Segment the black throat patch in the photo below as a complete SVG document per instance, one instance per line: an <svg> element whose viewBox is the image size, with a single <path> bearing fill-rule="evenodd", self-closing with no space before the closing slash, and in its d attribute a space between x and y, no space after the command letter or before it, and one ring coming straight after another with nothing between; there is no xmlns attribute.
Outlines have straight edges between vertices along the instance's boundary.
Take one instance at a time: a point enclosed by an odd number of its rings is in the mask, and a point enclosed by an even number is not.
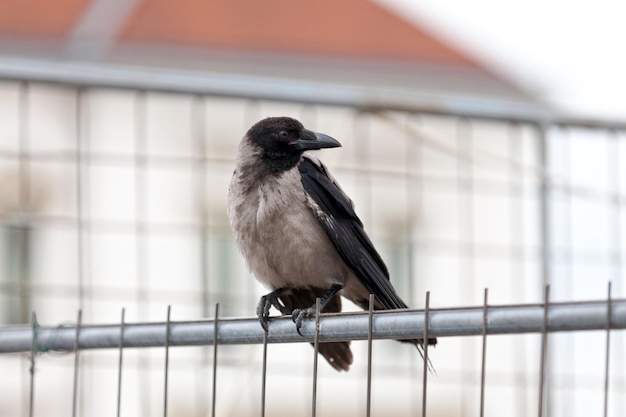
<svg viewBox="0 0 626 417"><path fill-rule="evenodd" d="M298 163L302 155L302 152L287 152L279 151L268 149L267 151L266 149L262 158L266 166L273 172L282 172L287 171L295 167Z"/></svg>

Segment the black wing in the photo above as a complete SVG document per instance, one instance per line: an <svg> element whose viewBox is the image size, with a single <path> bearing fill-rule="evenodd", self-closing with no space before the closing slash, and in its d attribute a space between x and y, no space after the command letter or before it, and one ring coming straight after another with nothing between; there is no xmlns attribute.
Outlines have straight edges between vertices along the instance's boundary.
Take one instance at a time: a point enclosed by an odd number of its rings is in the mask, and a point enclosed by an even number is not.
<svg viewBox="0 0 626 417"><path fill-rule="evenodd" d="M369 292L375 295L377 301L386 309L392 309L407 308L406 304L401 300L390 283L388 269L364 230L363 225L354 210L351 201L328 174L324 166L304 156L299 165L302 183L306 192L317 204L325 214L324 218L317 216L327 235L346 264Z"/></svg>

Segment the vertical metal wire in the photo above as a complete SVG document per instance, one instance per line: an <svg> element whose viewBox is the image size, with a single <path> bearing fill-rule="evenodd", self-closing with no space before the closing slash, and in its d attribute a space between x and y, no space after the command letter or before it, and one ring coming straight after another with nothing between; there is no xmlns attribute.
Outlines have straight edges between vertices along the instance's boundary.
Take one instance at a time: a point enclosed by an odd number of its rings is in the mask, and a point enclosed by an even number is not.
<svg viewBox="0 0 626 417"><path fill-rule="evenodd" d="M163 416L167 417L168 401L168 392L169 370L169 358L170 336L170 325L171 309L171 305L168 305L167 310L166 329L164 346L165 344L165 353L164 376L164 401Z"/></svg>
<svg viewBox="0 0 626 417"><path fill-rule="evenodd" d="M209 215L208 180L206 130L207 125L206 114L206 101L204 96L195 95L192 104L191 122L193 130L193 139L197 160L195 168L195 195L196 212L199 217L199 228L197 237L199 241L200 287L201 317L210 317L210 293L209 244ZM200 415L208 416L208 408L204 389L206 373L197 372L196 395ZM206 345L201 351L203 368L208 369L209 365L210 348Z"/></svg>
<svg viewBox="0 0 626 417"><path fill-rule="evenodd" d="M556 202L563 204L564 210L557 214L567 226L557 232L562 236L562 241L566 243L560 251L556 244L552 250L552 261L555 265L560 259L567 275L572 277L566 285L562 285L557 281L551 283L555 294L564 294L568 298L572 298L576 292L576 279L574 279L574 231L577 225L574 221L574 214L575 198L571 192L563 191L559 193L555 192L553 201L557 207ZM567 178L567 184L571 184L575 166L573 166L574 143L575 135L570 127L560 126L558 133L566 137L554 153L564 159L560 163L563 177ZM556 338L547 354L552 350L557 349L568 361L567 367L575 367L577 361L574 343L564 343ZM571 415L575 413L575 407L573 401L565 401L561 404L564 415ZM575 395L577 388L576 378L572 378L569 384L568 391ZM547 397L545 408L547 415L552 415L551 397ZM552 378L547 378L545 392L551 392L553 383ZM553 364L554 369L557 370L557 365ZM546 370L550 374L551 368Z"/></svg>
<svg viewBox="0 0 626 417"><path fill-rule="evenodd" d="M457 183L460 195L459 202L459 219L460 231L461 256L465 266L462 270L464 275L459 286L462 296L467 296L474 287L474 273L473 262L475 254L474 235L475 237L474 222L474 196L475 192L474 177L474 171L472 155L469 151L473 143L473 139L472 122L467 119L461 119L458 121L457 134L457 146L462 155L466 155L467 159L459 159L457 163Z"/></svg>
<svg viewBox="0 0 626 417"><path fill-rule="evenodd" d="M549 312L550 285L545 285L544 308L544 314L541 338L540 372L538 404L538 417L543 417L544 403L546 372L548 341L547 326L548 328Z"/></svg>
<svg viewBox="0 0 626 417"><path fill-rule="evenodd" d="M612 205L612 215L608 217L608 230L612 231L609 237L609 246L612 252L611 260L613 268L613 279L618 286L621 280L622 264L621 247L622 243L621 210L623 206L615 199ZM607 147L609 155L608 156L607 172L606 173L610 188L616 195L621 192L622 182L619 169L620 165L620 135L614 131L610 137L611 141Z"/></svg>
<svg viewBox="0 0 626 417"><path fill-rule="evenodd" d="M208 209L207 205L209 202L207 180L207 162L205 134L206 127L205 110L205 102L204 97L199 95L194 97L192 112L192 123L194 135L195 151L197 156L195 192L197 212L200 217L199 221L200 225L199 235L200 245L200 283L202 290L201 294L202 312L202 317L209 317L209 294L210 290L208 281L209 269L207 256L208 250Z"/></svg>
<svg viewBox="0 0 626 417"><path fill-rule="evenodd" d="M542 288L551 283L550 262L551 242L550 229L551 225L550 212L550 188L546 177L543 177L540 184L539 231L541 250L541 272ZM549 150L547 132L547 127L543 125L537 125L538 141L538 161L543 172L549 172Z"/></svg>
<svg viewBox="0 0 626 417"><path fill-rule="evenodd" d="M312 390L312 417L316 417L317 395L318 364L319 340L319 324L320 308L321 306L320 301L320 297L316 298L315 317L314 347L313 377Z"/></svg>
<svg viewBox="0 0 626 417"><path fill-rule="evenodd" d="M429 330L429 319L430 297L430 291L426 291L425 301L424 320L423 345L423 370L422 393L422 417L426 417L427 403L427 387L429 368L428 350Z"/></svg>
<svg viewBox="0 0 626 417"><path fill-rule="evenodd" d="M485 382L486 378L486 361L487 341L488 319L488 288L484 288L483 315L482 343L481 373L480 394L480 417L484 417Z"/></svg>
<svg viewBox="0 0 626 417"><path fill-rule="evenodd" d="M474 162L473 155L470 151L473 144L473 126L472 121L466 118L460 118L457 125L456 146L464 157L457 160L458 211L459 231L459 257L460 263L458 292L460 302L474 302L471 298L475 287L475 278L474 263L475 253L475 199ZM468 398L470 391L464 388L467 384L467 376L459 375L461 391L460 396L462 409L467 409L472 400ZM476 347L474 343L468 343L460 352L461 363L470 363L476 356Z"/></svg>
<svg viewBox="0 0 626 417"><path fill-rule="evenodd" d="M268 330L265 330L263 334L263 345L262 368L262 375L261 398L261 417L265 417L266 399L266 394L267 360L268 334Z"/></svg>
<svg viewBox="0 0 626 417"><path fill-rule="evenodd" d="M83 88L76 89L75 110L76 133L75 144L75 154L76 176L75 186L76 188L76 215L77 237L77 272L78 298L79 316L82 321L82 309L84 308L85 286L85 277L86 273L85 262L85 233L84 208L84 192L83 183L84 179L83 160L83 143L85 135L85 130L86 118L83 111L85 92ZM75 350L75 358L77 363L75 365L74 398L76 395L76 386L78 379L78 350ZM76 405L76 398L73 399L73 416L77 414ZM77 329L77 338L78 336L78 327Z"/></svg>
<svg viewBox="0 0 626 417"><path fill-rule="evenodd" d="M121 399L122 373L123 357L124 341L125 319L125 308L122 308L120 326L120 340L119 344L118 367L117 395L117 401L116 416L120 417L121 407Z"/></svg>
<svg viewBox="0 0 626 417"><path fill-rule="evenodd" d="M30 360L30 388L28 399L29 416L33 416L34 394L34 381L36 345L36 330L37 324L35 311L30 312L30 294L28 290L28 284L30 280L29 231L27 227L29 218L30 194L29 167L29 133L30 85L27 81L19 83L18 106L18 194L20 219L18 223L18 231L20 235L19 250L19 260L18 291L17 298L19 302L19 322L31 322L33 326L33 342ZM27 401L25 394L23 398L24 409Z"/></svg>
<svg viewBox="0 0 626 417"><path fill-rule="evenodd" d="M146 303L146 289L150 287L146 281L146 265L147 255L146 232L147 213L146 200L147 156L147 96L145 91L138 91L135 100L135 153L134 158L135 180L135 210L136 272L137 282L136 297L137 309L140 320L145 319L147 310ZM150 388L151 380L147 378L147 374L142 372L138 380L139 385L140 401L143 416L148 417L152 415L150 397ZM140 355L138 360L140 369L148 368L150 361L148 356Z"/></svg>
<svg viewBox="0 0 626 417"><path fill-rule="evenodd" d="M624 288L622 274L623 270L622 251L622 230L626 230L622 226L622 213L623 206L617 201L613 201L610 210L612 215L608 216L609 246L611 252L612 280L616 285L617 292ZM622 179L620 175L620 136L618 131L611 131L609 135L607 148L609 153L607 157L608 162L606 175L608 180L609 189L617 195L622 191ZM608 415L608 391L609 385L608 364L610 336L610 332L607 328L607 358L605 374L605 417ZM623 337L618 337L614 340L616 351L623 351ZM607 321L610 326L610 302L613 289L612 282L609 282L609 308ZM614 369L620 363L624 362L618 357L613 365Z"/></svg>
<svg viewBox="0 0 626 417"><path fill-rule="evenodd" d="M30 282L30 229L29 231L31 199L30 190L30 130L29 126L30 122L29 112L30 108L30 83L26 82L20 82L19 104L19 130L18 147L19 158L18 162L19 180L19 205L20 217L18 225L20 233L19 264L20 275L19 278L20 304L20 321L27 321L30 309L30 295L28 285Z"/></svg>
<svg viewBox="0 0 626 417"><path fill-rule="evenodd" d="M217 377L218 348L219 343L218 338L219 309L219 303L216 303L215 308L215 314L213 336L214 349L213 350L213 365L212 388L212 417L216 417L216 405L217 383L216 385Z"/></svg>
<svg viewBox="0 0 626 417"><path fill-rule="evenodd" d="M76 92L76 107L75 111L76 125L76 134L75 143L76 149L75 153L76 173L76 205L77 215L76 219L77 227L77 263L78 293L79 309L83 309L84 295L84 275L85 271L84 262L84 244L83 191L82 146L84 131L83 101L84 93L84 88L78 88Z"/></svg>
<svg viewBox="0 0 626 417"><path fill-rule="evenodd" d="M550 214L551 204L551 192L547 176L542 176L539 190L540 201L539 210L539 228L541 259L541 282L547 297L552 279L551 268L551 247L552 243L551 230L551 218ZM550 167L550 161L547 126L543 124L537 124L538 153L537 157L539 165L544 173L549 173ZM545 371L544 364L547 346L547 336L544 332L542 335L541 372L540 396L540 414L543 410L543 404Z"/></svg>
<svg viewBox="0 0 626 417"><path fill-rule="evenodd" d="M35 374L35 366L36 360L35 360L38 350L37 330L38 326L37 317L35 312L33 310L31 319L32 327L32 340L30 362L30 382L29 405L29 417L34 417L34 392L35 384L34 386Z"/></svg>
<svg viewBox="0 0 626 417"><path fill-rule="evenodd" d="M525 286L527 281L525 277L524 270L527 257L527 251L525 241L525 231L527 227L527 220L523 206L526 195L525 184L528 178L527 174L519 174L517 168L511 164L508 175L510 207L509 216L509 222L511 230L510 251L510 273L512 285L513 299L526 296ZM523 125L510 123L508 127L508 155L511 160L517 160L524 163L523 144L524 134ZM527 395L529 388L529 379L527 374L524 370L519 376L520 381L516 384L519 388L516 392L516 404L514 408L520 417L528 415L528 406ZM513 354L518 369L527 370L528 352L523 343L514 343Z"/></svg>
<svg viewBox="0 0 626 417"><path fill-rule="evenodd" d="M82 321L82 309L79 309L78 314L77 321L74 344L74 365L73 386L72 409L72 417L76 417L77 413L78 386L79 370L79 343L80 333Z"/></svg>
<svg viewBox="0 0 626 417"><path fill-rule="evenodd" d="M409 301L414 304L416 296L415 280L412 279L414 273L417 242L417 237L413 234L418 230L415 226L417 222L415 219L423 215L423 192L424 186L421 172L416 171L414 167L418 167L422 170L422 144L407 134L405 140L405 166L406 202L407 216L406 220L407 240L406 251L407 249L407 292L409 295ZM411 121L420 122L419 115L409 114L405 123L408 125Z"/></svg>
<svg viewBox="0 0 626 417"><path fill-rule="evenodd" d="M371 413L371 397L372 375L372 347L373 321L374 301L375 297L374 294L370 294L369 297L368 320L368 341L367 339L368 347L367 372L367 386L366 409L366 416L370 417Z"/></svg>
<svg viewBox="0 0 626 417"><path fill-rule="evenodd" d="M624 231L626 231L623 214L623 206L617 203L614 206L614 214L611 228L609 229L613 231L612 242L611 246L613 250L613 280L617 287L617 292L623 292L626 283L623 277L624 271L624 262L621 255L624 248ZM613 169L608 174L613 182L613 189L615 193L621 192L624 185L622 177L619 172L620 162L620 145L626 145L624 141L624 131L613 131L614 150L610 150ZM624 351L624 337L617 337L614 341L616 351ZM624 375L623 371L624 360L623 355L617 357L613 367L619 366L622 367L622 375ZM626 158L622 161L626 166ZM621 406L626 406L626 403Z"/></svg>
<svg viewBox="0 0 626 417"><path fill-rule="evenodd" d="M608 417L609 380L610 374L609 368L610 358L611 327L612 307L612 283L610 282L608 283L607 306L606 329L605 363L604 376L604 402L603 417Z"/></svg>
<svg viewBox="0 0 626 417"><path fill-rule="evenodd" d="M146 198L147 154L147 97L145 91L139 91L136 96L135 107L135 147L134 151L135 185L135 228L136 250L136 271L138 291L136 300L140 314L140 320L144 315L145 292L144 289L149 287L146 282L146 269L145 262L147 257L145 240L146 236L146 225L147 213Z"/></svg>
<svg viewBox="0 0 626 417"><path fill-rule="evenodd" d="M408 292L412 306L418 304L417 295L417 288L420 288L412 278L417 271L415 270L420 255L419 246L420 235L416 219L421 218L424 214L424 178L422 158L423 160L423 144L407 133L406 142L407 147L405 157L406 170L408 178L406 182L407 208L407 230L408 236L407 243L407 253L408 257L407 272ZM412 363L409 368L410 377L411 389L419 384L419 375L415 372L410 371L417 368L418 363ZM421 124L420 115L416 114L410 114L407 123L414 121ZM411 409L413 413L417 408L418 396L411 396ZM411 355L412 360L418 357Z"/></svg>

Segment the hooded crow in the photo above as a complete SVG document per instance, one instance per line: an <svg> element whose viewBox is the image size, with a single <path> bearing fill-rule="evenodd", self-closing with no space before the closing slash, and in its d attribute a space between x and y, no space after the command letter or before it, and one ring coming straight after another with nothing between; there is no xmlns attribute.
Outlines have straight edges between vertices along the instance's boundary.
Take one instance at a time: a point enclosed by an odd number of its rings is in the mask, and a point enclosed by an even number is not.
<svg viewBox="0 0 626 417"><path fill-rule="evenodd" d="M239 144L235 170L229 187L228 214L236 242L254 276L272 291L261 298L256 311L264 330L268 329L270 307L274 306L284 315L291 315L299 332L303 320L314 316L316 298L320 298L321 309L326 312L341 312L340 294L364 309L369 309L369 294L375 294L375 309L403 309L408 307L397 294L390 282L388 269L367 235L349 197L345 194L324 165L307 151L342 146L339 142L330 136L305 129L299 121L288 117L272 117L261 120L251 127ZM348 370L353 358L348 342L320 343L319 351L336 370ZM422 348L423 339L401 340ZM429 344L436 344L435 338L427 340Z"/></svg>

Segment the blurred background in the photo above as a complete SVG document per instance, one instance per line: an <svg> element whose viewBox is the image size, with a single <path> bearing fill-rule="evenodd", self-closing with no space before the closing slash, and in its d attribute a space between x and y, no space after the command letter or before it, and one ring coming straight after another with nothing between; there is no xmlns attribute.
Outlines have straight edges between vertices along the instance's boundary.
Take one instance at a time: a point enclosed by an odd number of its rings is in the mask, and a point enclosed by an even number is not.
<svg viewBox="0 0 626 417"><path fill-rule="evenodd" d="M84 323L118 323L124 307L127 322L165 321L167 305L172 305L172 321L210 318L218 301L222 317L251 317L264 289L250 276L232 240L226 214L226 195L238 142L251 125L263 117L287 115L340 140L344 147L319 153L354 202L370 236L389 266L395 287L411 307L422 308L425 291L431 291L431 308L482 305L485 286L492 304L541 303L546 283L555 301L605 299L609 280L613 282L613 298L624 297L626 154L624 107L626 56L620 52L626 34L620 20L626 13L618 2L540 2L355 0L179 0L0 0L0 326L28 324L33 310L42 326L74 323L81 308ZM547 415L587 416L602 410L604 336L589 332L551 335L549 349ZM487 364L486 415L536 415L540 341L539 335L491 336ZM438 374L429 381L429 414L435 416L478 416L480 377L480 337L444 338L430 356ZM372 412L377 415L416 415L420 411L421 359L416 351L392 341L375 342ZM278 416L309 415L312 351L308 344L269 346L267 413ZM260 402L261 347L224 346L219 354L218 416L257 416ZM174 348L170 354L169 416L208 416L210 411L212 347ZM135 349L125 352L122 415L148 416L161 411L164 349ZM365 412L366 343L354 341L355 362L349 374L339 374L320 362L319 415L353 415ZM117 352L87 351L80 356L79 415L113 416L117 392ZM72 406L73 356L46 354L37 359L35 414L39 416L68 415ZM25 355L0 355L0 417L28 414L30 360ZM626 405L626 366L623 334L611 337L612 351L609 415L619 415Z"/></svg>

